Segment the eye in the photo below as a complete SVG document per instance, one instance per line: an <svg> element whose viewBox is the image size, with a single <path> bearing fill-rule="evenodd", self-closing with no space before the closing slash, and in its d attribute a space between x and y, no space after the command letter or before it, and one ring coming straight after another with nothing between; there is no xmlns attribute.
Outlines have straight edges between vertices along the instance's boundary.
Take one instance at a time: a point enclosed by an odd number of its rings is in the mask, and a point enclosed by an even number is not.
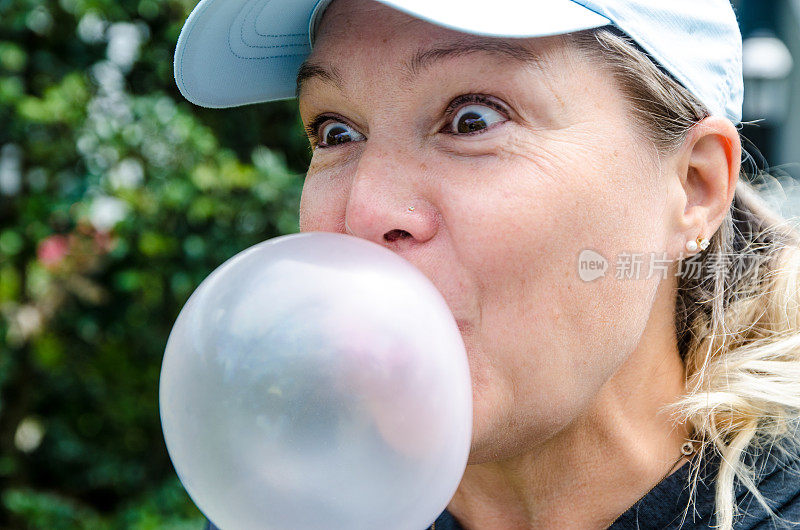
<svg viewBox="0 0 800 530"><path fill-rule="evenodd" d="M322 116L315 119L306 129L313 146L322 148L331 147L348 142L364 140L364 136L348 125L329 116Z"/></svg>
<svg viewBox="0 0 800 530"><path fill-rule="evenodd" d="M460 97L453 101L448 108L455 108L460 104L472 102L458 109L448 125L448 132L452 134L468 134L477 133L490 128L495 124L503 122L507 120L498 104L481 95L474 94Z"/></svg>

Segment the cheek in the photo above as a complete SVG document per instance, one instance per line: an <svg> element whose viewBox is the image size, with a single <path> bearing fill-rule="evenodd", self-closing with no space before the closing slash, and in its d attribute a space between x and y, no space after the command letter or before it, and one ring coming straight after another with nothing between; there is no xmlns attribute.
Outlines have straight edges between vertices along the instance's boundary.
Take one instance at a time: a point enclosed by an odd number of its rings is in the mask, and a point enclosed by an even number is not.
<svg viewBox="0 0 800 530"><path fill-rule="evenodd" d="M646 176L631 157L590 153L562 145L538 150L538 155L506 156L492 168L480 168L481 174L494 176L469 195L482 200L458 205L470 214L452 224L457 248L476 248L459 257L469 263L479 286L481 313L478 350L491 361L478 397L476 421L487 427L501 416L499 409L512 416L526 410L525 428L542 436L554 432L579 413L634 349L645 326L656 287L656 280L616 280L615 275L616 256L622 252L647 251L659 237L660 225L651 218L658 208L654 193L644 187ZM584 249L593 249L608 259L606 277L589 282L580 279L578 258Z"/></svg>
<svg viewBox="0 0 800 530"><path fill-rule="evenodd" d="M299 226L301 232L312 231L344 232L344 217L345 207L348 195L348 187L341 184L343 175L328 171L316 171L310 168L304 183L300 200L299 211Z"/></svg>
<svg viewBox="0 0 800 530"><path fill-rule="evenodd" d="M577 259L583 249L593 249L604 254L610 261L616 253L658 251L665 225L662 220L666 193L656 170L641 163L623 147L607 148L609 141L594 137L581 137L569 142L538 138L526 142L516 141L496 157L482 160L450 171L472 176L450 185L443 195L448 197L443 214L457 248L470 249L461 256L480 277L517 282L526 277L559 273L565 279L577 276Z"/></svg>

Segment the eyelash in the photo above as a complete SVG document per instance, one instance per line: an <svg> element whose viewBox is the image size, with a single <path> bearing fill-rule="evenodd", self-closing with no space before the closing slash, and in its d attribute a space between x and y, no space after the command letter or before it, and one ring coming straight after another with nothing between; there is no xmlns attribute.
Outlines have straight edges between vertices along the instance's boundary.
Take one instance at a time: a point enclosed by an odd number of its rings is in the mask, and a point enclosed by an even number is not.
<svg viewBox="0 0 800 530"><path fill-rule="evenodd" d="M491 108L508 118L508 112L504 107L486 95L480 94L465 94L455 98L448 106L445 110L445 114L448 119L448 125L449 127L450 121L461 108L470 104L478 103ZM477 134L481 134L483 131L467 133L455 133L444 128L440 131L455 136L464 136Z"/></svg>
<svg viewBox="0 0 800 530"><path fill-rule="evenodd" d="M317 146L324 147L320 145L319 132L320 129L323 124L330 120L335 120L345 122L342 118L334 115L323 114L316 117L306 126L304 128L306 133L312 144L312 148L316 148Z"/></svg>
<svg viewBox="0 0 800 530"><path fill-rule="evenodd" d="M443 113L451 120L460 108L469 104L479 103L493 109L507 117L508 113L505 108L486 95L473 93L461 95L453 99ZM308 125L304 126L305 132L311 141L312 149L317 147L325 148L328 147L320 144L319 132L322 125L331 120L341 121L343 124L348 122L339 116L328 114L323 114L315 117ZM464 136L480 134L484 131L480 131L469 133L455 133L444 128L440 132L456 136Z"/></svg>

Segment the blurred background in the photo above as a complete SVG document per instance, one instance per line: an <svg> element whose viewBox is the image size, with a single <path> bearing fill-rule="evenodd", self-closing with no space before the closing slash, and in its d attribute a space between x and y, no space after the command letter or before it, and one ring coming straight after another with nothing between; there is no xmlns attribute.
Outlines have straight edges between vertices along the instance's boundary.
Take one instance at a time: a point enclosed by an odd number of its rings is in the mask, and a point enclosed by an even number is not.
<svg viewBox="0 0 800 530"><path fill-rule="evenodd" d="M172 55L182 23L194 6L195 0L0 0L0 528L75 528L202 529L203 520L175 476L164 447L158 415L158 375L167 336L182 304L207 274L237 252L264 239L297 231L297 209L303 174L311 156L293 100L226 110L200 109L183 100L172 82ZM751 141L752 171L768 168L781 184L777 205L788 215L799 211L793 192L800 175L800 79L800 0L734 0L745 40L746 100L743 133Z"/></svg>

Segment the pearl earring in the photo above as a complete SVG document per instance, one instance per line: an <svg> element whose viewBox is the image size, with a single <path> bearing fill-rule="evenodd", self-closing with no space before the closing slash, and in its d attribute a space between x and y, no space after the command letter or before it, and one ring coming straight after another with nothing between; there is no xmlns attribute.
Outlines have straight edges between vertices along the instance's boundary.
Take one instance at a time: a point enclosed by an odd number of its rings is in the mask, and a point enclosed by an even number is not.
<svg viewBox="0 0 800 530"><path fill-rule="evenodd" d="M700 236L695 240L687 241L686 245L686 249L690 252L694 252L698 250L698 248L701 250L705 250L711 242L707 239Z"/></svg>

